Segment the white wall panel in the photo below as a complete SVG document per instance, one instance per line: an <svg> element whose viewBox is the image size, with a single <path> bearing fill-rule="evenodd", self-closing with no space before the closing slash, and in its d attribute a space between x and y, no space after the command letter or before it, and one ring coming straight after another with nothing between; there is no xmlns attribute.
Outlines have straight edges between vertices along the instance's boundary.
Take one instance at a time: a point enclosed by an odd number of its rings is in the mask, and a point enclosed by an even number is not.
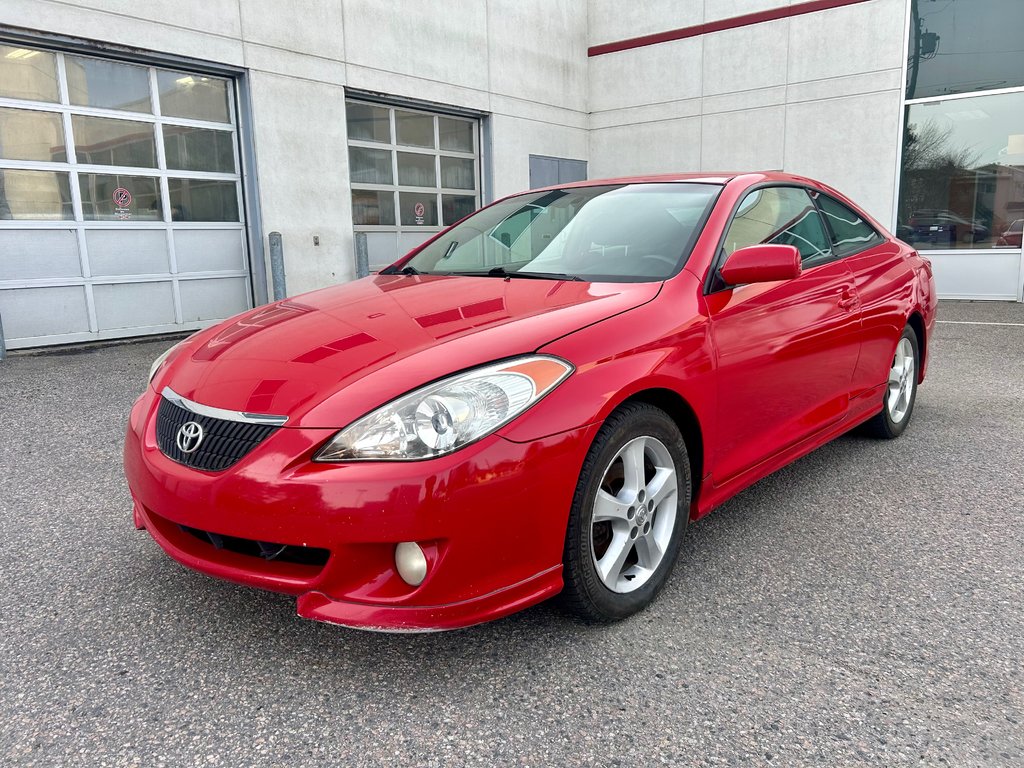
<svg viewBox="0 0 1024 768"><path fill-rule="evenodd" d="M703 119L701 149L701 170L721 171L754 169L759 170L781 169L783 165L785 126L785 106L705 115Z"/></svg>
<svg viewBox="0 0 1024 768"><path fill-rule="evenodd" d="M591 135L591 150L590 173L592 178L649 173L689 172L700 170L701 124L700 118L683 119L639 124L593 131Z"/></svg>
<svg viewBox="0 0 1024 768"><path fill-rule="evenodd" d="M39 279L81 276L81 265L77 235L73 230L25 230L0 230L0 280Z"/></svg>
<svg viewBox="0 0 1024 768"><path fill-rule="evenodd" d="M172 282L142 282L144 283L95 284L93 290L98 328L101 331L173 324L175 319Z"/></svg>
<svg viewBox="0 0 1024 768"><path fill-rule="evenodd" d="M742 91L779 85L786 83L789 20L781 20L703 35L703 95L709 95Z"/></svg>
<svg viewBox="0 0 1024 768"><path fill-rule="evenodd" d="M26 346L17 341L41 337L84 332L89 332L89 320L84 286L62 286L43 288L8 289L0 290L0 315L3 319L4 334L9 347Z"/></svg>
<svg viewBox="0 0 1024 768"><path fill-rule="evenodd" d="M87 230L85 234L91 271L94 276L106 276L165 273L170 270L166 234L163 230L123 230Z"/></svg>
<svg viewBox="0 0 1024 768"><path fill-rule="evenodd" d="M218 230L200 229L196 230L174 229L173 236L178 272L182 273L206 271L235 271L244 270L243 233L237 230Z"/></svg>
<svg viewBox="0 0 1024 768"><path fill-rule="evenodd" d="M248 290L245 278L221 278L213 279L182 280L179 284L183 321L187 323L225 318L243 311L248 307Z"/></svg>

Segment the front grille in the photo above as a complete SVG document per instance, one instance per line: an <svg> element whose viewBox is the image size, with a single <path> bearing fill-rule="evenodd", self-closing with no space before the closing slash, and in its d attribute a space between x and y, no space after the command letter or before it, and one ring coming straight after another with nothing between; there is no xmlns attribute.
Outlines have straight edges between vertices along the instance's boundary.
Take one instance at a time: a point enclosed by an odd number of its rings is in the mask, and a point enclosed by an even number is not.
<svg viewBox="0 0 1024 768"><path fill-rule="evenodd" d="M330 553L327 549L272 543L218 534L180 524L181 530L200 540L217 548L253 557L259 557L267 561L274 561L313 566L324 566L329 558Z"/></svg>
<svg viewBox="0 0 1024 768"><path fill-rule="evenodd" d="M278 428L273 426L232 421L196 414L162 398L157 412L156 427L157 442L162 452L171 459L188 467L211 472L221 471L235 464ZM202 428L203 436L198 448L192 453L184 453L177 444L177 436L182 426L189 422L195 422Z"/></svg>

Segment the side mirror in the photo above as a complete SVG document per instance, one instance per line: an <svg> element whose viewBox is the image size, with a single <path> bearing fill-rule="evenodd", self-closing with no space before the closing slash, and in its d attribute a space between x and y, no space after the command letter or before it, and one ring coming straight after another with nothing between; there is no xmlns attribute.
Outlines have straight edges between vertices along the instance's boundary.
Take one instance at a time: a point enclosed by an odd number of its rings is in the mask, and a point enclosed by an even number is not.
<svg viewBox="0 0 1024 768"><path fill-rule="evenodd" d="M793 245L757 244L739 249L730 254L720 269L720 275L725 282L730 285L771 282L793 279L800 276L802 270L799 252Z"/></svg>

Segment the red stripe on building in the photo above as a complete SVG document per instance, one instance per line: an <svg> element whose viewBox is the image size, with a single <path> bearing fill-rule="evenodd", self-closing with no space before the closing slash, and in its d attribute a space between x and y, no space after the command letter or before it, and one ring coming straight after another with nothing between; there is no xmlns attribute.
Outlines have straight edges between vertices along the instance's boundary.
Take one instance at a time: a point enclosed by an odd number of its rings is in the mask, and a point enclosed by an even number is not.
<svg viewBox="0 0 1024 768"><path fill-rule="evenodd" d="M590 57L699 36L710 33L743 27L780 19L866 2L869 0L813 0L789 6L762 11L677 29L593 46L587 50Z"/></svg>

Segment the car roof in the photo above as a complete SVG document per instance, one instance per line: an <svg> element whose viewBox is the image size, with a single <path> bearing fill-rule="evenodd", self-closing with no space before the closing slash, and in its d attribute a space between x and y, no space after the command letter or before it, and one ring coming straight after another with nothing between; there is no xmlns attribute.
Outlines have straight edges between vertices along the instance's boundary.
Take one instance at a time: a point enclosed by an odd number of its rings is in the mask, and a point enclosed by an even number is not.
<svg viewBox="0 0 1024 768"><path fill-rule="evenodd" d="M702 183L723 185L741 178L749 184L771 181L822 186L821 183L809 178L772 170L771 171L717 172L699 172L656 174L603 178L553 185L536 189L530 192L548 190L608 185L614 184L668 183L677 182Z"/></svg>

